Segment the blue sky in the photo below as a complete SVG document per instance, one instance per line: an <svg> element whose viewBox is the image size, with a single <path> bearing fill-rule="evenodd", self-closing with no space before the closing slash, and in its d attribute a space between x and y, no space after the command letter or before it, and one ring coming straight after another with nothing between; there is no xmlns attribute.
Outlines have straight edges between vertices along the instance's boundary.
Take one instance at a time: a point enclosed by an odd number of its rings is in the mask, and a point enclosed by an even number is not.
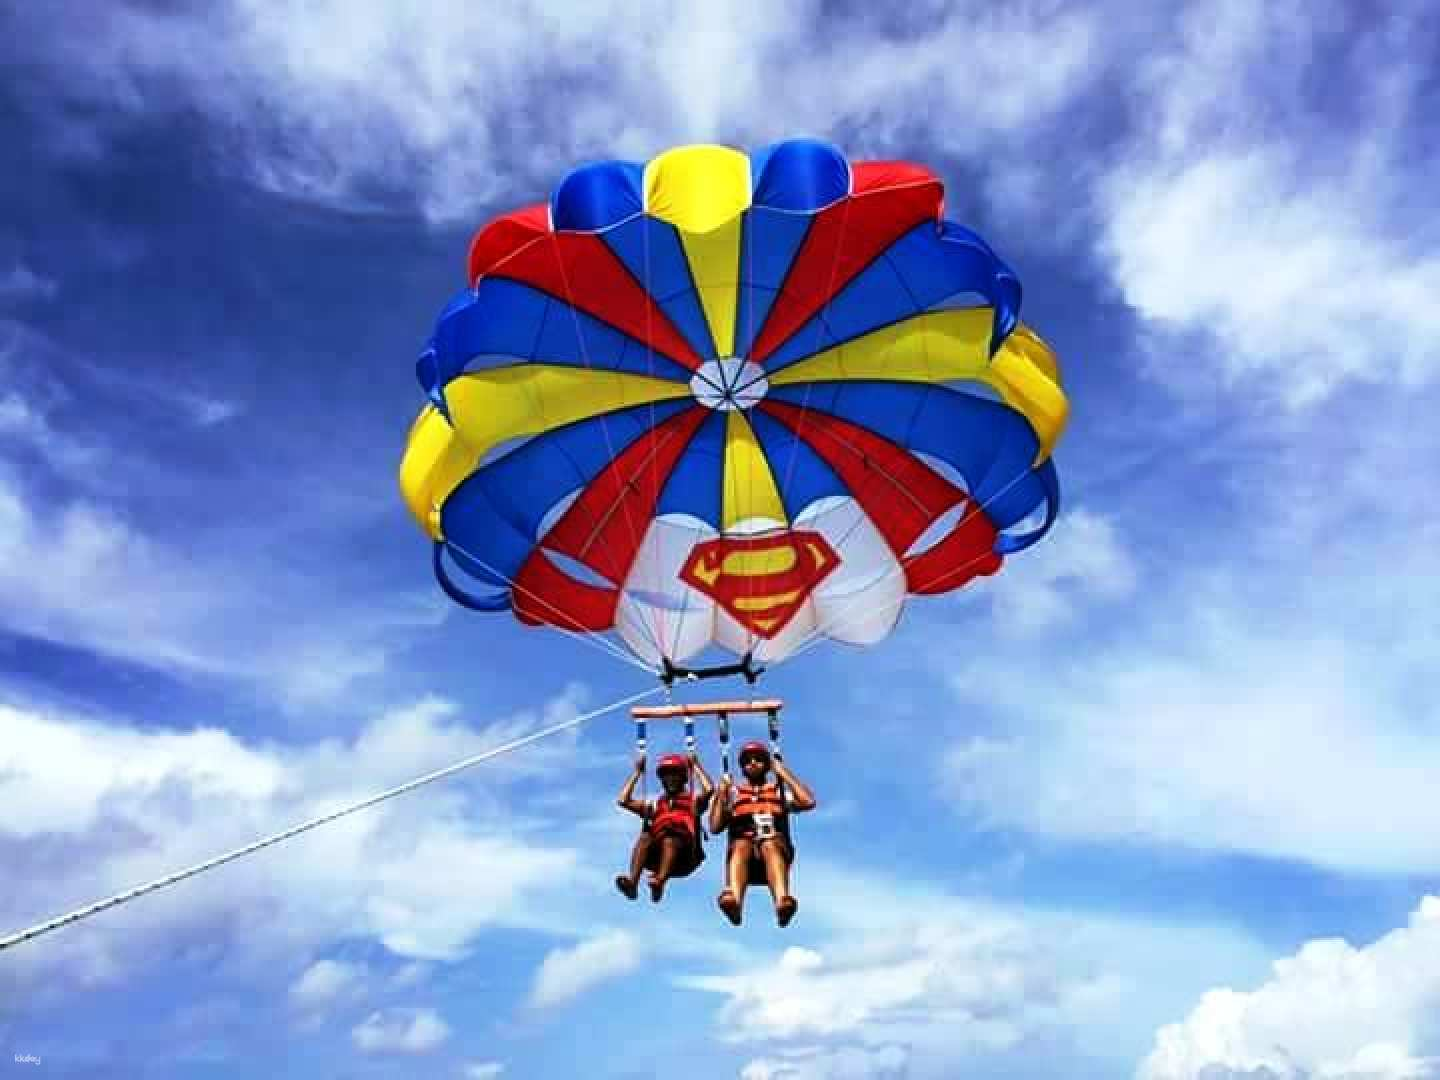
<svg viewBox="0 0 1440 1080"><path fill-rule="evenodd" d="M404 15L393 5L229 1L212 5L114 3L62 18L38 6L4 16L0 110L9 167L0 171L0 835L0 923L16 929L642 688L645 676L573 641L448 607L396 487L394 470L421 397L412 364L438 309L460 283L468 236L491 215L541 199L573 164L716 140L747 148L799 134L832 140L852 158L916 159L946 178L947 215L985 234L1026 283L1025 316L1059 352L1074 415L1057 455L1066 507L1052 537L967 594L915 604L881 648L815 648L767 679L789 705L788 754L822 804L798 824L797 921L782 933L757 901L737 932L713 908L720 858L654 908L613 892L633 828L611 802L629 764L630 730L615 716L7 953L0 962L0 1053L40 1056L45 1076L651 1078L678 1063L700 1080L924 1080L936 1077L1387 1080L1432 1075L1440 1032L1440 815L1433 796L1440 714L1426 690L1440 643L1440 428L1440 246L1433 181L1440 23L1420 5L1190 3L1155 13L1135 5L912 5L895 17L854 6L434 5Z"/></svg>

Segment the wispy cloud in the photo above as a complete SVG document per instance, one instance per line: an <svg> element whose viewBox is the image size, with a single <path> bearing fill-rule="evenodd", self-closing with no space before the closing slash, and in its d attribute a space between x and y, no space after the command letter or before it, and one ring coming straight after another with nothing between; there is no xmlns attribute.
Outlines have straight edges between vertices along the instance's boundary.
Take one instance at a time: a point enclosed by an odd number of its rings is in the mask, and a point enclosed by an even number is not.
<svg viewBox="0 0 1440 1080"><path fill-rule="evenodd" d="M617 930L589 939L571 947L554 950L545 957L535 977L527 1004L534 1009L552 1008L576 998L601 983L629 974L639 967L645 951L644 946L632 933Z"/></svg>
<svg viewBox="0 0 1440 1080"><path fill-rule="evenodd" d="M247 572L222 552L200 550L151 534L117 507L84 495L50 501L43 510L30 485L0 463L0 619L9 631L157 668L246 679L300 706L335 699L357 679L384 671L391 650L404 647L407 634L438 625L448 614L438 597L427 594L366 604L365 610L317 607L307 602L312 593L296 572L251 564ZM0 416L33 425L31 415L0 408ZM295 589L275 587L284 578L292 578ZM64 573L39 572L38 568L59 566ZM269 589L256 584L268 577Z"/></svg>
<svg viewBox="0 0 1440 1080"><path fill-rule="evenodd" d="M9 630L153 667L252 680L299 705L335 698L357 679L383 671L391 648L400 647L394 633L438 626L447 613L433 596L416 596L411 606L392 605L345 613L316 611L304 602L309 590L259 589L236 573L236 563L220 564L146 533L111 507L78 497L41 512L14 475L0 468L0 617ZM39 573L45 566L64 566L66 573Z"/></svg>
<svg viewBox="0 0 1440 1080"><path fill-rule="evenodd" d="M677 19L665 4L479 8L444 4L403 20L385 6L289 3L283 14L238 0L190 14L114 6L85 48L32 21L35 58L51 81L32 108L103 100L109 109L77 122L118 124L186 102L224 131L224 160L261 186L303 199L357 210L416 200L437 221L470 221L517 190L544 192L569 163L601 157L644 157L674 143L713 140L756 143L803 133L840 139L857 156L905 154L917 146L971 160L1002 154L1007 165L980 181L1056 233L1074 238L1086 213L1097 214L1102 261L1126 299L1159 333L1155 374L1181 383L1219 371L1294 406L1314 402L1343 379L1423 381L1432 377L1440 326L1426 301L1440 277L1440 253L1406 221L1427 181L1409 147L1426 114L1423 58L1403 48L1424 12L1397 10L1342 42L1304 5L1190 4L1177 29L1140 43L1117 6L1066 12L963 7L904 20L855 17L806 2L775 6L760 20L742 6ZM1063 122L1092 127L1093 95L1102 90L1125 102L1088 158L1053 134ZM1344 73L1354 103L1334 121L1303 72L1314 53ZM1030 160L1046 153L1068 154L1064 177L1050 176ZM1202 366L1164 358L1192 352L1198 332L1214 358ZM1015 55L1044 55L1017 78ZM963 215L974 199L957 190L950 201Z"/></svg>
<svg viewBox="0 0 1440 1080"><path fill-rule="evenodd" d="M1424 871L1434 866L1438 817L1425 793L1427 774L1440 765L1440 745L1415 726L1409 709L1383 704L1405 696L1406 669L1402 656L1383 660L1365 644L1295 626L1277 630L1274 614L1246 620L1242 583L1228 582L1236 591L1222 608L1197 592L1183 620L1157 637L1135 640L1050 664L1045 680L1026 679L1021 671L987 671L984 679L956 677L957 694L996 705L1006 718L1007 734L973 738L946 754L943 784L960 806L982 823L1016 827L1041 835L1252 853L1362 871ZM1351 799L1335 800L1338 788L1352 793Z"/></svg>
<svg viewBox="0 0 1440 1080"><path fill-rule="evenodd" d="M944 759L951 795L974 822L1114 845L1241 850L1360 870L1433 869L1431 787L1440 757L1415 692L1433 668L1440 538L1427 487L1440 326L1428 300L1440 284L1433 228L1416 222L1431 184L1415 139L1433 115L1415 21L1393 5L1354 33L1305 4L1197 3L1150 20L1127 5L922 5L918 10L836 12L817 2L679 11L671 4L439 5L401 15L388 5L239 1L184 10L109 3L78 37L36 8L20 10L8 48L25 60L15 107L42 117L34 157L108 175L111 152L184 117L189 149L224 179L283 196L267 207L423 216L448 228L539 197L574 163L709 139L747 146L799 134L833 138L854 156L909 156L953 170L949 215L978 225L1005 251L1065 257L1056 328L1082 303L1119 297L1139 316L1150 372L1187 410L1135 382L1128 340L1111 356L1066 351L1079 420L1061 465L1111 439L1148 497L1105 503L1093 489L1046 542L970 593L999 635L934 639L962 699L1005 721ZM819 827L805 847L799 947L780 953L769 937L719 935L707 890L678 893L643 934L609 929L591 902L609 879L582 862L592 840L618 862L632 834L619 819L557 831L541 812L576 805L571 743L560 741L412 804L390 804L273 852L265 873L206 876L16 952L19 987L38 996L130 976L158 941L203 937L268 991L278 1016L366 1003L337 1033L362 1053L435 1053L451 1040L451 1008L384 1009L394 993L444 993L443 972L498 927L559 937L529 985L532 1008L588 1007L583 991L657 956L684 959L714 1001L747 1080L956 1075L987 1054L1014 1065L1046 1041L1131 1069L1155 1044L1202 1068L1286 1073L1263 1039L1283 1019L1326 1028L1334 986L1365 983L1375 950L1312 949L1265 984L1254 943L1227 930L999 907L949 895L941 884L854 873L853 852ZM306 564L315 511L238 497L219 527L157 521L154 504L184 505L197 476L229 493L219 436L252 421L280 439L289 427L258 385L212 382L205 365L64 354L32 327L9 323L0 350L0 617L7 631L181 674L248 680L294 703L325 701L395 671L395 651L446 616L443 598L347 589L352 566ZM17 925L51 914L57 897L101 896L520 733L533 715L473 729L450 704L426 700L367 724L355 738L280 747L207 728L167 732L7 705L0 715L0 850L12 872L4 919ZM1349 1071L1394 1079L1432 1051L1417 1017L1433 1003L1425 973L1404 967L1395 948L1380 980L1403 1019L1340 1029L1334 1044L1285 1043L1312 1080ZM77 295L51 263L0 260L0 302L26 313ZM910 753L899 695L928 710L923 688L883 685L852 732ZM91 257L109 271L158 256L140 224L90 221ZM342 939L412 960L394 976L339 958ZM153 416L176 425L177 464L146 457ZM1176 428L1213 433L1181 464L1167 455ZM501 1075L498 1048L452 1067L481 1080ZM312 497L372 502L373 487L336 496L318 471L305 473ZM1021 266L1036 307L1058 292ZM1414 924L1401 944L1418 958L1430 947ZM344 410L324 418L326 436L354 421ZM532 780L523 803L506 796L518 776ZM1221 984L1260 990L1199 998Z"/></svg>
<svg viewBox="0 0 1440 1080"><path fill-rule="evenodd" d="M336 1000L359 990L367 977L367 972L363 965L332 960L327 958L319 960L304 971L290 987L289 998L293 1007L303 1012L309 1012L324 1008Z"/></svg>
<svg viewBox="0 0 1440 1080"><path fill-rule="evenodd" d="M17 262L0 274L0 302L40 299L44 300L53 297L58 289L58 284L52 279L39 274L24 264Z"/></svg>
<svg viewBox="0 0 1440 1080"><path fill-rule="evenodd" d="M1139 1080L1234 1080L1261 1075L1279 1080L1422 1080L1440 1072L1440 1035L1432 1021L1440 1000L1440 898L1426 896L1406 926L1358 948L1338 938L1309 941L1292 956L1275 961L1272 977L1254 990L1219 988L1206 992L1185 1020L1162 1027L1138 1073Z"/></svg>
<svg viewBox="0 0 1440 1080"><path fill-rule="evenodd" d="M810 1048L791 1052L783 1056L757 1058L747 1063L741 1070L740 1080L904 1080L909 1074L909 1051L903 1046L888 1045L879 1047L853 1046L834 1048Z"/></svg>
<svg viewBox="0 0 1440 1080"><path fill-rule="evenodd" d="M1243 852L1352 871L1425 872L1434 866L1437 818L1423 792L1425 770L1440 766L1440 745L1425 725L1434 707L1413 695L1440 637L1432 614L1440 598L1440 517L1426 499L1396 495L1426 485L1413 464L1440 449L1433 427L1417 421L1432 394L1401 405L1379 390L1361 401L1319 403L1312 412L1322 429L1304 433L1288 422L1266 440L1267 451L1191 477L1192 494L1145 523L1144 567L1122 604L1089 607L1082 633L1054 638L1042 672L1004 643L977 642L965 662L937 647L932 665L964 704L982 706L995 723L949 752L939 779L972 823L1016 828L1032 834L1137 847ZM1144 504L1112 509L1134 535ZM1370 418L1385 409L1402 422L1379 429ZM1334 800L1337 786L1357 794L1354 800Z"/></svg>
<svg viewBox="0 0 1440 1080"><path fill-rule="evenodd" d="M449 614L441 596L426 589L411 596L377 595L335 603L333 585L320 589L327 601L318 604L313 576L300 566L265 554L288 526L283 515L249 515L209 529L198 514L156 517L152 507L171 491L189 507L198 489L215 501L243 485L242 471L211 471L201 486L163 450L146 448L117 417L167 422L178 414L198 431L233 418L238 407L212 394L187 390L147 375L127 375L73 361L48 337L22 322L0 321L0 371L9 385L0 394L0 625L7 631L183 675L201 674L253 681L268 695L301 707L334 701L357 680L384 672L393 651L404 648L413 634L437 625ZM311 513L310 530L322 527Z"/></svg>
<svg viewBox="0 0 1440 1080"><path fill-rule="evenodd" d="M448 1040L451 1033L449 1025L433 1009L393 1009L373 1013L353 1029L352 1038L356 1048L367 1054L392 1054L423 1055L433 1052Z"/></svg>
<svg viewBox="0 0 1440 1080"><path fill-rule="evenodd" d="M1159 331L1152 368L1157 377L1180 387L1204 387L1218 374L1234 388L1297 408L1315 403L1344 382L1416 385L1440 372L1440 318L1428 299L1440 285L1440 253L1429 230L1415 227L1414 209L1431 182L1411 150L1427 112L1425 51L1406 48L1420 30L1422 8L1395 7L1354 33L1336 34L1311 5L1216 2L1189 5L1173 44L1150 50L1136 69L1136 127L1097 186L1105 256L1125 297ZM1347 87L1343 108L1306 75L1318 62ZM1214 359L1198 366L1191 360L1198 348Z"/></svg>
<svg viewBox="0 0 1440 1080"><path fill-rule="evenodd" d="M1061 629L1133 594L1140 571L1110 518L1081 508L1059 519L1043 543L1009 560L1002 573L993 579L982 579L962 596L987 602L995 630L1014 638L1025 638Z"/></svg>
<svg viewBox="0 0 1440 1080"><path fill-rule="evenodd" d="M556 162L619 155L643 157L674 143L727 139L766 141L800 133L851 135L859 152L880 153L921 135L955 151L1006 142L1053 115L1087 78L1103 38L1097 14L998 10L980 5L902 24L831 11L805 0L766 8L763 19L746 5L713 7L681 18L669 4L577 4L560 7L441 5L402 18L384 5L287 3L282 11L244 1L187 15L113 6L84 51L39 20L30 26L59 100L105 100L112 124L122 115L168 110L177 99L200 109L225 133L225 161L264 187L335 206L368 207L414 197L437 219L464 218L519 184L544 186L557 177ZM1016 79L1012 57L1037 52L1047 59ZM957 113L929 108L936 98L960 103ZM91 138L65 134L67 147L93 144Z"/></svg>

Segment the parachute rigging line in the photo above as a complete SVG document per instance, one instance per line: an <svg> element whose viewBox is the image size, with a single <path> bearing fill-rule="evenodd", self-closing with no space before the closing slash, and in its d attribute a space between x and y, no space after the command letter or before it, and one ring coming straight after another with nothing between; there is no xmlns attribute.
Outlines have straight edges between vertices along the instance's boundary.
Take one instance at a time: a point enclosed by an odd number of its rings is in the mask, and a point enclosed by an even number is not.
<svg viewBox="0 0 1440 1080"><path fill-rule="evenodd" d="M552 624L554 629L591 647L599 649L620 662L647 673L652 670L607 637L581 634L563 625ZM543 597L526 588L513 578L500 571L461 544L447 537L443 544L448 545L503 580L513 589L528 596L564 617L564 613Z"/></svg>

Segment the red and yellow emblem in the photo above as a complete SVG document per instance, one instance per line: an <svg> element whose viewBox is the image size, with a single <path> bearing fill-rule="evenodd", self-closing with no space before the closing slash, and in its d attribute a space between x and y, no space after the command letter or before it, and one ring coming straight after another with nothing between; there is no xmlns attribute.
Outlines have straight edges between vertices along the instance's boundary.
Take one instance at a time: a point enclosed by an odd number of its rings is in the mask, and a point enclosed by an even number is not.
<svg viewBox="0 0 1440 1080"><path fill-rule="evenodd" d="M821 581L841 563L838 555L822 535L809 530L756 537L722 537L696 545L679 578L714 600L744 626L766 640L772 638L786 626Z"/></svg>

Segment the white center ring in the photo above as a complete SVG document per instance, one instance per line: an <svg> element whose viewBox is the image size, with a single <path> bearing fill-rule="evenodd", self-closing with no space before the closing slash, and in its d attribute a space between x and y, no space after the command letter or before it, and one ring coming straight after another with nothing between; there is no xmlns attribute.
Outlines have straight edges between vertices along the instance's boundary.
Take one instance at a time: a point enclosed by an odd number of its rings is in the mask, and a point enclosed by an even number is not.
<svg viewBox="0 0 1440 1080"><path fill-rule="evenodd" d="M722 411L748 410L764 398L768 390L768 381L760 366L742 357L728 357L715 361L706 361L697 371L690 381L690 388L697 402L706 407Z"/></svg>

